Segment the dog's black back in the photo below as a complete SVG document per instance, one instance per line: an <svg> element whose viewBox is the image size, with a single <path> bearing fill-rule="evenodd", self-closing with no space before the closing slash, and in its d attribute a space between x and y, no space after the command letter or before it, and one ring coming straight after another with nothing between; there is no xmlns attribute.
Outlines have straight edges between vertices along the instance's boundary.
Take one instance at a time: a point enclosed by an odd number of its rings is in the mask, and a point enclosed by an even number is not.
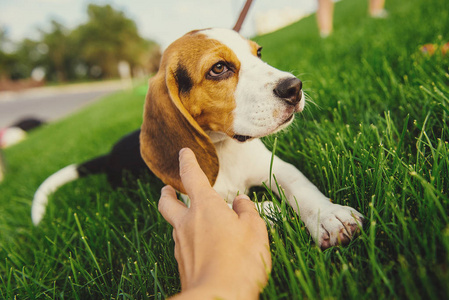
<svg viewBox="0 0 449 300"><path fill-rule="evenodd" d="M160 181L149 169L143 160L140 153L140 129L121 138L113 147L109 153L92 159L83 163L76 165L70 165L58 171L47 178L39 187L34 195L32 207L32 220L35 225L39 224L44 214L49 195L63 185L79 178L95 174L105 173L110 184L115 188L126 185L125 183L132 184L133 180L141 178L147 179L155 183Z"/></svg>
<svg viewBox="0 0 449 300"><path fill-rule="evenodd" d="M125 174L138 178L145 174L152 174L143 160L140 153L140 144L139 139L140 133L140 129L139 129L121 138L113 147L110 153L95 158L79 165L77 169L80 177L84 177L92 174L105 173L110 184L114 187L120 187L123 183L123 178Z"/></svg>

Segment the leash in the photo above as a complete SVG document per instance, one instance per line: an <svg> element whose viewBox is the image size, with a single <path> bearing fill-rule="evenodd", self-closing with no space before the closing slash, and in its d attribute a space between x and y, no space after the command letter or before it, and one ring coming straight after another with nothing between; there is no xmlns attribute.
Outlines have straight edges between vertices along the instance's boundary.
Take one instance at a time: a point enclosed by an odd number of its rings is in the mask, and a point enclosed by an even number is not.
<svg viewBox="0 0 449 300"><path fill-rule="evenodd" d="M233 29L234 31L239 32L245 19L253 0L247 0L243 8L235 25Z"/></svg>

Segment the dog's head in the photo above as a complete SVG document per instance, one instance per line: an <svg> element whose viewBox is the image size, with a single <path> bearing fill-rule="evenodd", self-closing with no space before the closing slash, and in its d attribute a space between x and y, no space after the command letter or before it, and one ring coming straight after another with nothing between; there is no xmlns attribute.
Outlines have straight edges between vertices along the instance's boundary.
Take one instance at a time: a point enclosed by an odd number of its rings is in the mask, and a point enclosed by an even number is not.
<svg viewBox="0 0 449 300"><path fill-rule="evenodd" d="M240 142L268 135L284 128L293 121L295 112L302 111L305 103L301 81L291 74L276 69L261 61L261 47L255 43L245 39L232 30L222 29L208 29L190 32L170 45L163 54L159 71L150 81L144 111L141 139L141 152L143 158L151 170L165 183L171 185L181 192L185 192L179 177L178 153L181 148L189 146L195 153L200 165L213 185L218 173L218 160L215 148L207 132L218 132Z"/></svg>

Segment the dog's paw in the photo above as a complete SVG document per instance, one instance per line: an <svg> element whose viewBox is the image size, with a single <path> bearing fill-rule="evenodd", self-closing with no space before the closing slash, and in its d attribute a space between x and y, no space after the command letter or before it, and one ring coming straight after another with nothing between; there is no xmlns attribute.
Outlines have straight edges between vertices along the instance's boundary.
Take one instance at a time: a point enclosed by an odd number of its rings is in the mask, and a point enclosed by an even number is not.
<svg viewBox="0 0 449 300"><path fill-rule="evenodd" d="M347 245L359 232L359 227L362 226L364 218L361 214L351 207L332 204L320 210L313 218L309 218L309 224L308 229L317 244L323 249L338 245Z"/></svg>

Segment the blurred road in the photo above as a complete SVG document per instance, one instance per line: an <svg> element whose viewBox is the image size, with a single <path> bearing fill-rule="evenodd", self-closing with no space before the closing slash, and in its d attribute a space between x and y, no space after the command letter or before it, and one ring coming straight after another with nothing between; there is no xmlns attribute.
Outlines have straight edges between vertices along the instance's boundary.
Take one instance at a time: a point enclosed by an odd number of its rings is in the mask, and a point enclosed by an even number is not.
<svg viewBox="0 0 449 300"><path fill-rule="evenodd" d="M0 128L11 125L23 118L32 117L40 119L49 122L61 118L102 97L115 91L123 89L123 84L119 81L110 81L106 82L96 83L76 84L59 87L47 87L35 88L20 92L0 92Z"/></svg>

